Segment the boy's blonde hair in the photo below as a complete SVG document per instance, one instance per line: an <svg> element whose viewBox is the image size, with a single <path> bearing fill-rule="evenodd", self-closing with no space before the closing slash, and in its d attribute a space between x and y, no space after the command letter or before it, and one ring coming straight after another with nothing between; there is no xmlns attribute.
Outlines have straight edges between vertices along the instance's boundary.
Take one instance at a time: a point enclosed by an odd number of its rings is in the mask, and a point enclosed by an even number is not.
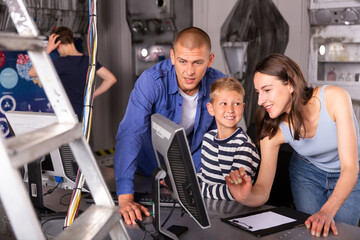
<svg viewBox="0 0 360 240"><path fill-rule="evenodd" d="M244 99L245 95L245 91L242 85L237 79L229 77L225 77L221 78L212 83L210 87L210 102L213 103L215 96L215 92L218 90L222 90L235 91L239 93Z"/></svg>

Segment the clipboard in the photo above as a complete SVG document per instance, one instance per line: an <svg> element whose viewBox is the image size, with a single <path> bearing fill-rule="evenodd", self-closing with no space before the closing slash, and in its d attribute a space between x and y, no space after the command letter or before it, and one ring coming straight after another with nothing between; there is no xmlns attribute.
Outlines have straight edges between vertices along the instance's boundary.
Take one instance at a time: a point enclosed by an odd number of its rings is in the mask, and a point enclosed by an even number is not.
<svg viewBox="0 0 360 240"><path fill-rule="evenodd" d="M274 208L268 209L249 213L230 217L225 218L221 218L222 221L238 228L249 232L259 237L275 233L296 227L303 226L308 217L312 215L304 213L291 208L283 207L276 207ZM255 223L253 227L251 223Z"/></svg>

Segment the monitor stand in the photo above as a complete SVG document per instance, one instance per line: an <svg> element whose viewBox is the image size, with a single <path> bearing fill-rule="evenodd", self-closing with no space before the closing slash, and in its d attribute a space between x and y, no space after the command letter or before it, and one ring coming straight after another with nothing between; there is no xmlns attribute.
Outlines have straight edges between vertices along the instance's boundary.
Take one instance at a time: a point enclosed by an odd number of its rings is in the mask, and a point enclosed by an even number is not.
<svg viewBox="0 0 360 240"><path fill-rule="evenodd" d="M152 198L154 203L153 206L153 224L155 229L159 234L161 238L160 239L164 238L165 239L171 239L178 240L178 235L177 235L173 232L170 230L166 229L161 226L160 209L160 188L161 184L160 181L164 179L166 176L166 172L159 167L156 167L152 175ZM175 232L177 232L177 229L182 226L177 226L173 225L168 229L174 229ZM181 231L177 233L180 234L184 231ZM187 229L186 227L182 227L183 229Z"/></svg>

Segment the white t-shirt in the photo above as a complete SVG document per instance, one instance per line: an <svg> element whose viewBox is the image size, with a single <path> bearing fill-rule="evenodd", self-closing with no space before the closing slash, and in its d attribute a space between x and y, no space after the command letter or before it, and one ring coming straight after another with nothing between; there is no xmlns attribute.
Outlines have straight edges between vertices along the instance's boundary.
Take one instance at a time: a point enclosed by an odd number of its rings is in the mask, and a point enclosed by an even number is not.
<svg viewBox="0 0 360 240"><path fill-rule="evenodd" d="M190 96L186 94L180 89L179 90L180 95L183 97L183 105L181 118L180 125L185 128L186 135L188 135L192 132L194 128L195 118L198 100L198 90L194 95Z"/></svg>

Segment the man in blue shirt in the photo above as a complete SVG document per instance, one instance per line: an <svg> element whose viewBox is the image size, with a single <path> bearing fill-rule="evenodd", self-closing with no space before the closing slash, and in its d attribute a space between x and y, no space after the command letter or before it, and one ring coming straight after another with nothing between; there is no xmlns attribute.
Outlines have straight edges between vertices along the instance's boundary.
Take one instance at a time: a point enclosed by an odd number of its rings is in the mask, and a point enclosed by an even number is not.
<svg viewBox="0 0 360 240"><path fill-rule="evenodd" d="M209 101L209 88L212 82L219 78L224 77L222 73L210 67L214 60L214 55L211 51L211 44L209 36L199 28L191 27L180 32L175 39L170 55L171 60L165 60L143 72L136 82L130 97L125 115L118 129L114 158L114 166L116 185L120 208L120 212L127 224L135 223L135 219L143 220L141 214L150 215L148 209L134 201L134 177L136 169L145 175L150 176L157 164L151 140L151 130L150 115L158 113L183 126L187 135L196 170L201 168L201 145L203 136L208 130L216 128L214 118L208 114L206 105Z"/></svg>

